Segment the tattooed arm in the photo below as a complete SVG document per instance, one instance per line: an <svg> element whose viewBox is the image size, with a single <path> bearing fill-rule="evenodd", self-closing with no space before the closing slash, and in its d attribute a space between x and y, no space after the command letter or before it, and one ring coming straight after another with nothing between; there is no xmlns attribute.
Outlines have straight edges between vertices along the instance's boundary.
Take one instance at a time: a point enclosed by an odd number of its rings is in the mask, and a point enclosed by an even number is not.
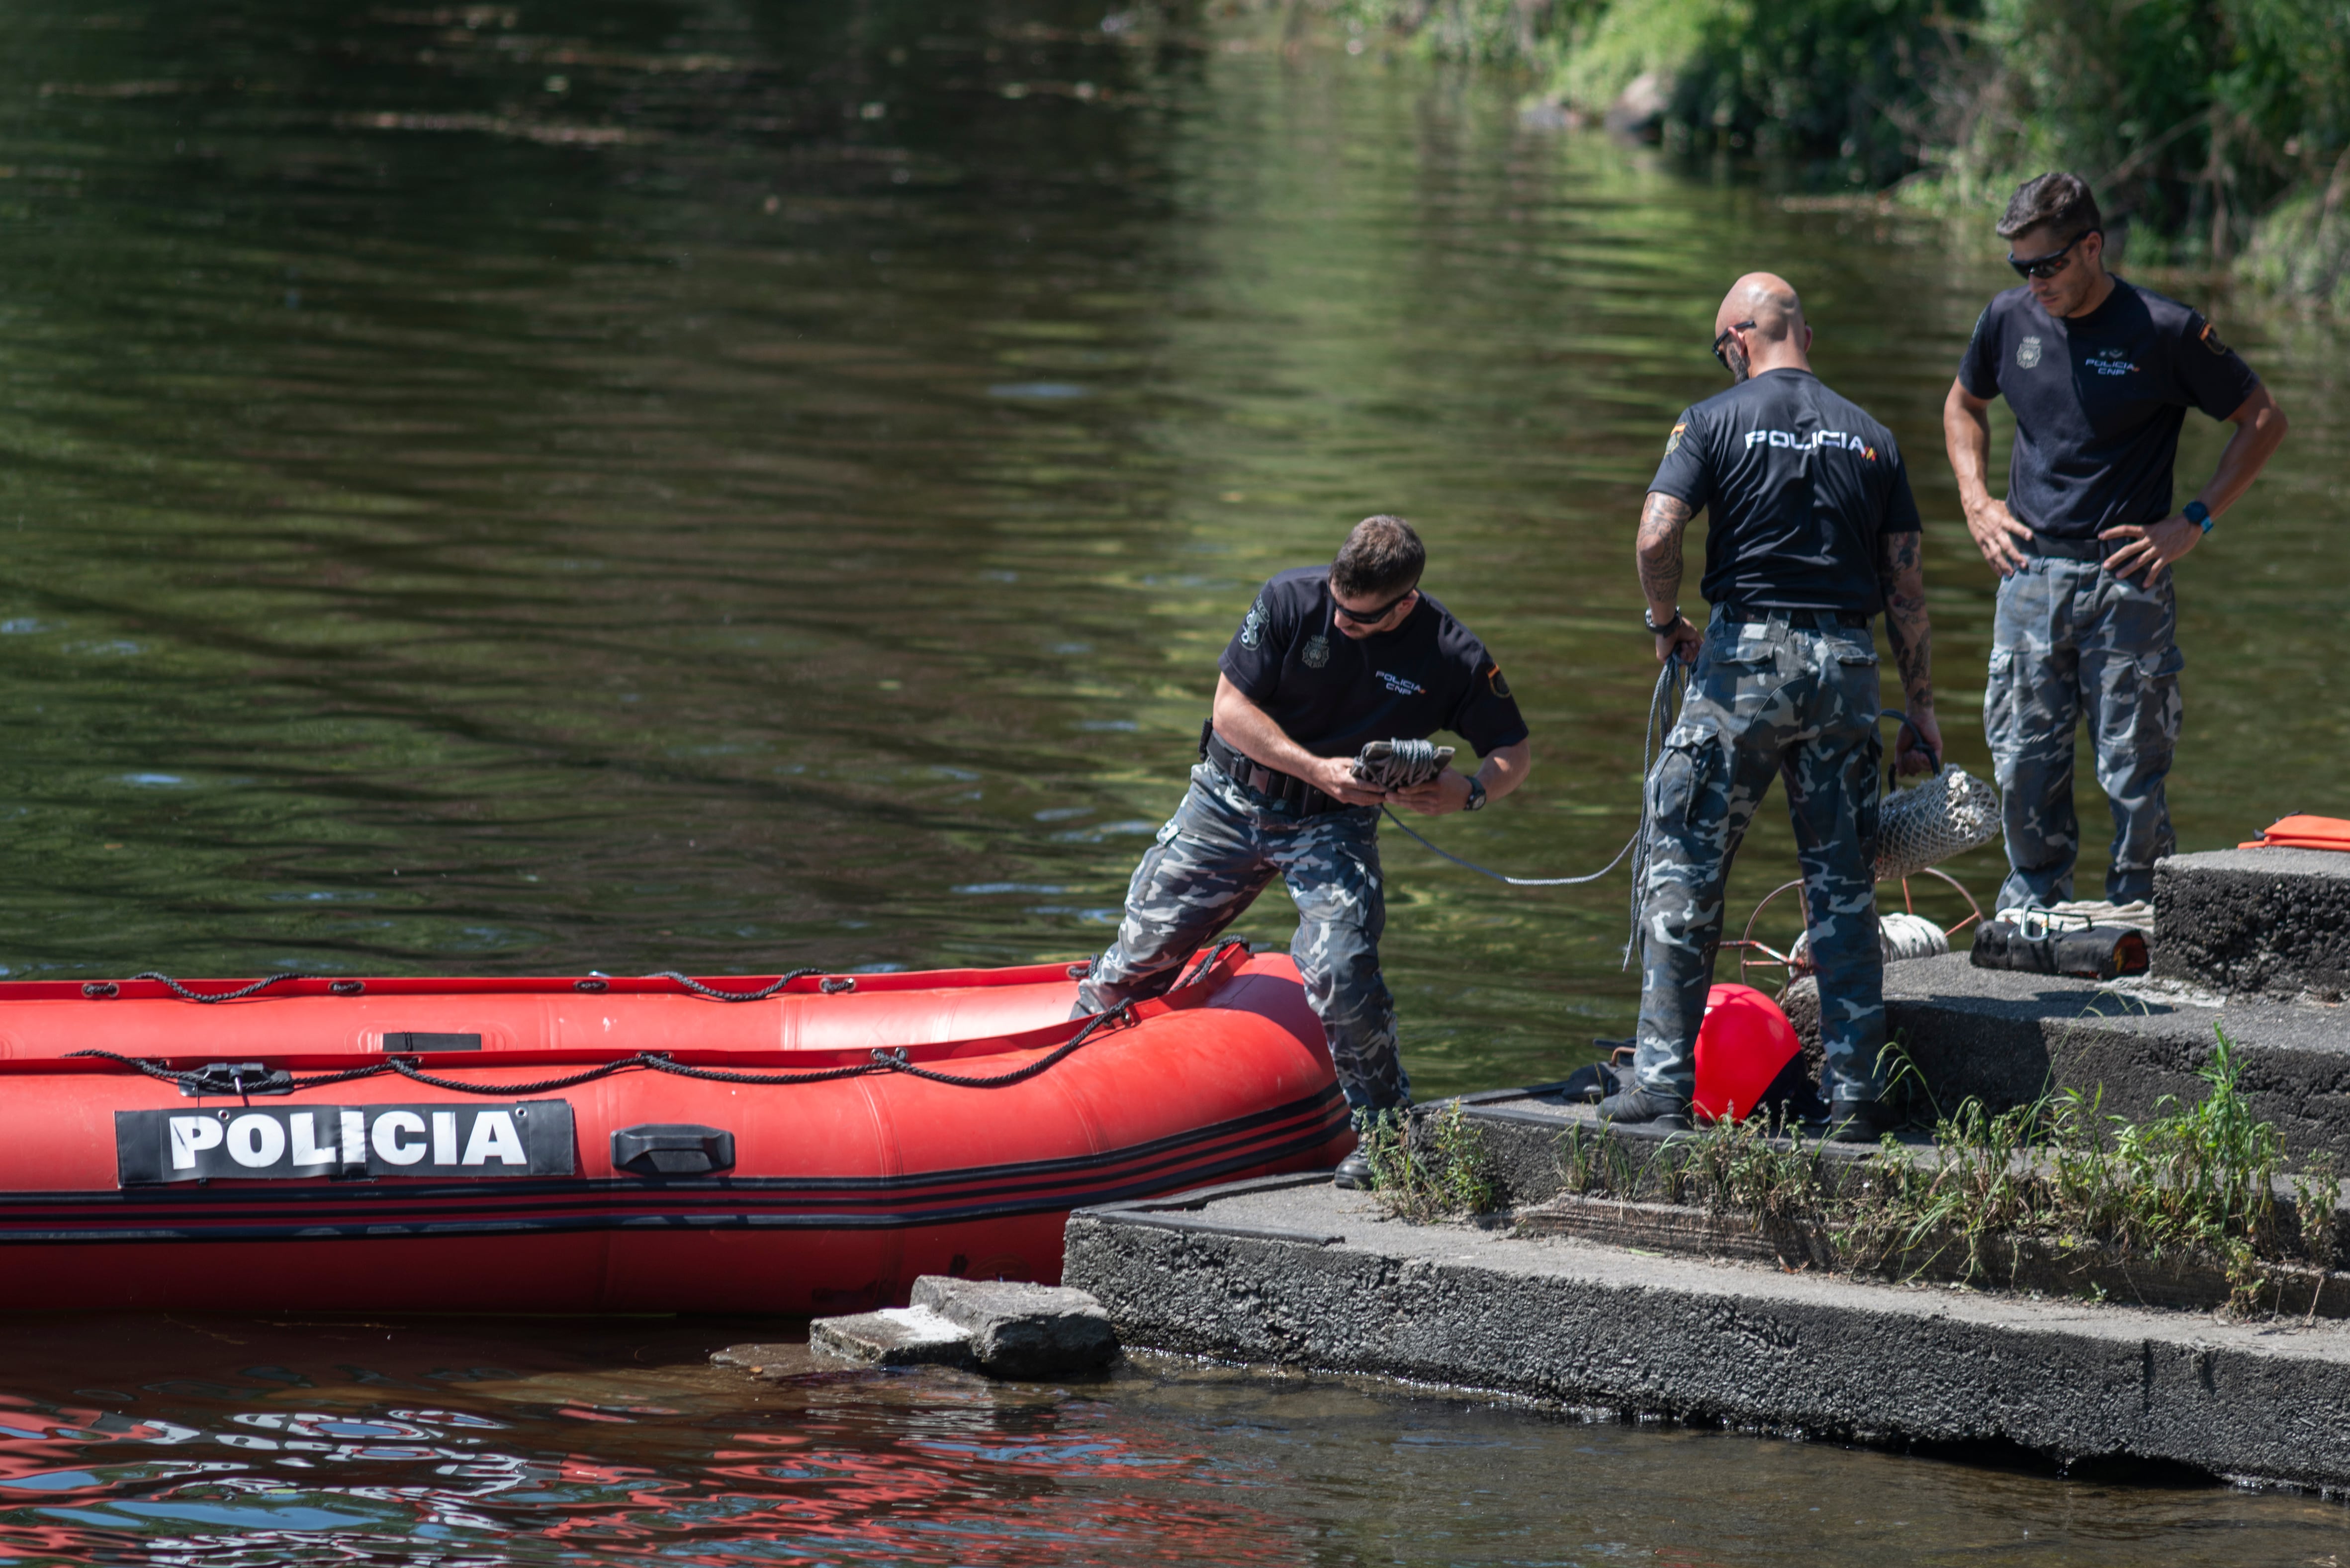
<svg viewBox="0 0 2350 1568"><path fill-rule="evenodd" d="M1638 537L1638 566L1651 625L1669 628L1656 636L1656 654L1661 664L1681 648L1688 661L1694 665L1702 641L1699 629L1686 618L1673 625L1683 572L1682 538L1694 512L1687 503L1660 492L1650 492L1646 498Z"/></svg>
<svg viewBox="0 0 2350 1568"><path fill-rule="evenodd" d="M1897 761L1904 773L1926 772L1929 761L1918 743L1920 737L1939 758L1942 745L1935 713L1931 675L1931 632L1923 588L1920 534L1915 530L1882 535L1878 574L1887 612L1887 628L1899 671L1910 728L1903 731Z"/></svg>

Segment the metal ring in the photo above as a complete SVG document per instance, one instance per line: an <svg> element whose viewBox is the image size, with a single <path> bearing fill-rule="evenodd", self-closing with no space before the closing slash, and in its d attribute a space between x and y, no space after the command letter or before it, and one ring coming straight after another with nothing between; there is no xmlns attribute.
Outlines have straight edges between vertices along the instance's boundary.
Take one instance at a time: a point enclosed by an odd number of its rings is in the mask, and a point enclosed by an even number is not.
<svg viewBox="0 0 2350 1568"><path fill-rule="evenodd" d="M856 981L853 977L841 976L824 979L819 984L819 991L827 994L836 994L856 990Z"/></svg>

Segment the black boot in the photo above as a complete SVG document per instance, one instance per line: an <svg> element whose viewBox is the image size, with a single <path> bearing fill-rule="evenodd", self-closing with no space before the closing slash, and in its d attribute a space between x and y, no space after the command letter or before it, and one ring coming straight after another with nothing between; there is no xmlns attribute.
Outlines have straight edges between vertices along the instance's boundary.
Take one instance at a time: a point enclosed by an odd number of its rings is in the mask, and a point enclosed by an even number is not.
<svg viewBox="0 0 2350 1568"><path fill-rule="evenodd" d="M1333 1174L1333 1185L1340 1189L1354 1190L1369 1190L1374 1185L1372 1167L1366 1152L1359 1147L1337 1165Z"/></svg>
<svg viewBox="0 0 2350 1568"><path fill-rule="evenodd" d="M1832 1101L1825 1135L1826 1140L1849 1143L1876 1144L1887 1132L1898 1127L1900 1119L1880 1100L1852 1100L1839 1097Z"/></svg>
<svg viewBox="0 0 2350 1568"><path fill-rule="evenodd" d="M1596 1109L1600 1121L1628 1126L1642 1126L1663 1131L1688 1131L1690 1127L1689 1098L1677 1093L1659 1093L1637 1087L1627 1087L1599 1100Z"/></svg>

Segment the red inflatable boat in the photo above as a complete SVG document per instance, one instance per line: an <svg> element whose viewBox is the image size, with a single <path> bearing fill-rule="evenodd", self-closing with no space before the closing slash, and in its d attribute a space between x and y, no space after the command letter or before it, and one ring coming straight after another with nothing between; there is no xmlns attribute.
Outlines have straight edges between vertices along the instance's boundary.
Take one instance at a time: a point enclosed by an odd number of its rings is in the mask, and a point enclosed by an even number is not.
<svg viewBox="0 0 2350 1568"><path fill-rule="evenodd" d="M1289 960L1232 944L1205 955L1169 996L1082 1025L1067 1022L1076 985L1067 966L759 980L621 979L164 981L0 983L0 1296L9 1307L836 1313L901 1302L919 1273L1056 1280L1065 1214L1074 1207L1336 1163L1352 1144L1322 1034Z"/></svg>

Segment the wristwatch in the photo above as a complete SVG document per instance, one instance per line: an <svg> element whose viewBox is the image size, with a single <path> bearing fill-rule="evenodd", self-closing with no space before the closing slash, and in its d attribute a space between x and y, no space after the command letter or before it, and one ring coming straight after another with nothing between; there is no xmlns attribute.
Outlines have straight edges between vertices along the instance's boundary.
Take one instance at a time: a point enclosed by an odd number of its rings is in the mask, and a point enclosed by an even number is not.
<svg viewBox="0 0 2350 1568"><path fill-rule="evenodd" d="M2189 502L2181 510L2181 515L2187 520L2199 525L2202 532L2207 535L2212 530L2213 521L2207 506L2199 499Z"/></svg>
<svg viewBox="0 0 2350 1568"><path fill-rule="evenodd" d="M1661 627L1653 622L1648 609L1644 606L1642 618L1644 626L1654 634L1664 635L1681 623L1682 618L1679 608L1676 607L1672 617Z"/></svg>
<svg viewBox="0 0 2350 1568"><path fill-rule="evenodd" d="M1472 775L1469 782L1469 794L1461 809L1466 812L1475 812L1482 809L1487 804L1487 791L1481 778Z"/></svg>

